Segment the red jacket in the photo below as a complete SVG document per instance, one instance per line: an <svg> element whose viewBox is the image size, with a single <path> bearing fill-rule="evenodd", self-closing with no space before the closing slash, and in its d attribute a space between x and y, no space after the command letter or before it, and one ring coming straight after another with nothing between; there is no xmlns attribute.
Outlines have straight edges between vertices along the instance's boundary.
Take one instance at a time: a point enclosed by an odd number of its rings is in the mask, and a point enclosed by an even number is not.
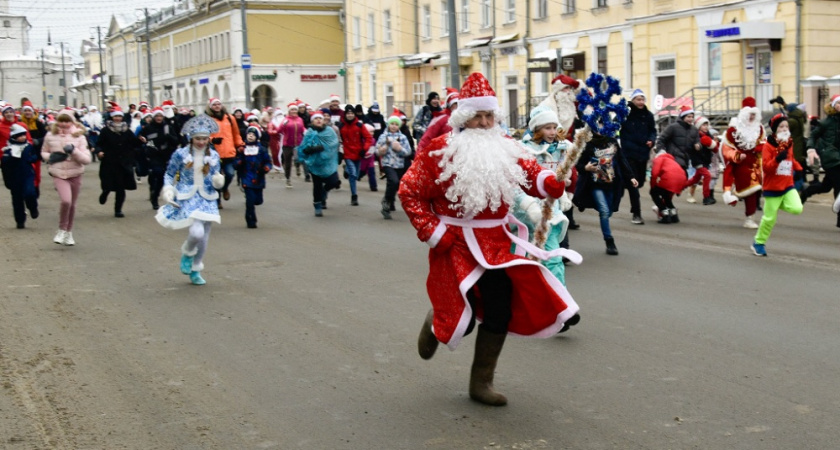
<svg viewBox="0 0 840 450"><path fill-rule="evenodd" d="M658 152L654 159L651 174L651 179L650 183L651 187L659 187L676 194L681 192L684 189L687 182L687 177L685 172L680 165L676 161L673 155L663 152Z"/></svg>
<svg viewBox="0 0 840 450"><path fill-rule="evenodd" d="M355 117L350 123L346 119L342 119L339 123L340 135L344 151L344 158L350 160L356 161L361 160L367 149L374 145L373 139L371 135L363 124Z"/></svg>
<svg viewBox="0 0 840 450"><path fill-rule="evenodd" d="M445 114L439 116L433 119L424 133L417 147L417 151L423 148L433 139L446 134L452 131L452 127L448 123L451 114L450 110L447 109Z"/></svg>
<svg viewBox="0 0 840 450"><path fill-rule="evenodd" d="M778 147L773 145L769 140L762 147L763 188L764 196L768 197L781 196L795 186L793 180L794 172L803 170L802 166L795 160L794 155L792 140L789 140ZM776 157L782 152L785 147L788 149L787 157L780 162L776 162Z"/></svg>

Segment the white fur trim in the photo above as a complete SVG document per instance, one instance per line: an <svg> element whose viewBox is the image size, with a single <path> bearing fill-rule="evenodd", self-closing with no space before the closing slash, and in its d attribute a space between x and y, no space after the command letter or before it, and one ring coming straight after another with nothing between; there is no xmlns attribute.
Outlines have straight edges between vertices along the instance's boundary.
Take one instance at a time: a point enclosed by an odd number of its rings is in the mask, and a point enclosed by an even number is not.
<svg viewBox="0 0 840 450"><path fill-rule="evenodd" d="M196 255L198 251L198 247L196 245L196 248L191 251L187 250L187 245L188 241L184 241L181 248L181 252L183 255L190 256L194 256Z"/></svg>
<svg viewBox="0 0 840 450"><path fill-rule="evenodd" d="M220 189L224 186L225 180L224 174L218 173L214 175L211 177L212 185L215 189Z"/></svg>
<svg viewBox="0 0 840 450"><path fill-rule="evenodd" d="M459 109L463 108L470 109L474 111L497 111L500 107L497 97L493 96L486 96L482 97L459 98Z"/></svg>
<svg viewBox="0 0 840 450"><path fill-rule="evenodd" d="M724 203L734 207L735 206L736 206L738 202L738 198L729 191L725 191L723 195L723 199Z"/></svg>
<svg viewBox="0 0 840 450"><path fill-rule="evenodd" d="M207 222L221 223L221 219L219 215L215 215L198 211L194 211L191 216L181 220L173 221L166 217L163 212L166 208L172 206L163 205L155 216L156 221L162 226L169 229L179 229L188 228L196 220Z"/></svg>
<svg viewBox="0 0 840 450"><path fill-rule="evenodd" d="M547 109L538 113L538 114L531 118L528 125L530 130L533 132L540 126L553 123L559 125L559 120L556 113L553 110Z"/></svg>
<svg viewBox="0 0 840 450"><path fill-rule="evenodd" d="M536 186L539 193L544 197L548 197L548 193L545 190L545 180L556 175L552 170L543 170L538 174Z"/></svg>
<svg viewBox="0 0 840 450"><path fill-rule="evenodd" d="M453 129L453 132L458 132L460 128L463 128L467 121L473 118L479 110L459 106L456 110L451 113L448 123ZM494 119L496 123L501 123L503 116L501 109L494 109Z"/></svg>
<svg viewBox="0 0 840 450"><path fill-rule="evenodd" d="M840 214L840 196L838 196L833 205L833 211L836 213Z"/></svg>
<svg viewBox="0 0 840 450"><path fill-rule="evenodd" d="M192 269L192 271L197 272L201 272L204 268L204 266L203 261L197 264L193 264Z"/></svg>
<svg viewBox="0 0 840 450"><path fill-rule="evenodd" d="M442 238L446 231L446 224L441 221L436 227L432 235L427 242L430 248L435 248L439 242Z"/></svg>

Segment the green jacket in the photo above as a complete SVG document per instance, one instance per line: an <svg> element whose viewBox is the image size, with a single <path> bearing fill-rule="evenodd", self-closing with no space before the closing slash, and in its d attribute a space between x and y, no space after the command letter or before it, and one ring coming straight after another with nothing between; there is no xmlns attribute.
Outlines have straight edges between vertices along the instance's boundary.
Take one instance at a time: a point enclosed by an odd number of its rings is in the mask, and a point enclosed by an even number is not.
<svg viewBox="0 0 840 450"><path fill-rule="evenodd" d="M807 149L816 149L820 157L821 166L825 168L832 168L840 165L840 114L835 112L822 120L816 128L812 131L807 143Z"/></svg>
<svg viewBox="0 0 840 450"><path fill-rule="evenodd" d="M794 158L801 164L805 162L806 156L806 140L804 136L804 130L807 119L806 115L801 110L794 108L794 110L788 113L788 119L790 131L794 146Z"/></svg>

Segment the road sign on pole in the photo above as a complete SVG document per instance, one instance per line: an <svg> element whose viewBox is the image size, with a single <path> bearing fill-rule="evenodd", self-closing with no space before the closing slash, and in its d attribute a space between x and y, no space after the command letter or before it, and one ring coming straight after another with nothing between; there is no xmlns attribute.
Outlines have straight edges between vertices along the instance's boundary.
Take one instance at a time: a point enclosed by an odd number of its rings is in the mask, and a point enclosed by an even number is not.
<svg viewBox="0 0 840 450"><path fill-rule="evenodd" d="M249 54L242 54L241 59L241 61L242 69L251 69L251 55Z"/></svg>

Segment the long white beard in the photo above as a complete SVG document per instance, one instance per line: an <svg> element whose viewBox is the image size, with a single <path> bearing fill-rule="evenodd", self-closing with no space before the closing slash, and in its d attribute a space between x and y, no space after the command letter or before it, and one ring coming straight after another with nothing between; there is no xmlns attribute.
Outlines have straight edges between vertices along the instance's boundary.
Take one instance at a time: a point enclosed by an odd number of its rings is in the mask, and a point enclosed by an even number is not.
<svg viewBox="0 0 840 450"><path fill-rule="evenodd" d="M162 108L164 113L164 117L167 118L171 119L172 118L175 116L175 112L173 108L169 107L165 107L163 108Z"/></svg>
<svg viewBox="0 0 840 450"><path fill-rule="evenodd" d="M102 115L97 112L91 112L86 115L86 120L88 124L92 127L102 128L103 124Z"/></svg>
<svg viewBox="0 0 840 450"><path fill-rule="evenodd" d="M524 171L518 164L519 159L529 157L526 150L515 141L505 137L502 129L497 125L490 130L476 129L465 129L453 135L444 149L432 152L432 156L442 156L440 166L443 170L436 184L453 180L445 194L447 199L453 203L450 208L458 211L458 216L471 219L486 209L496 212L503 204L512 205L518 188L530 186Z"/></svg>
<svg viewBox="0 0 840 450"><path fill-rule="evenodd" d="M754 149L760 136L762 131L762 126L758 118L760 115L757 109L753 108L745 108L739 113L735 127L735 143L740 149L750 150ZM752 112L756 115L756 119L752 121L749 120L749 116Z"/></svg>
<svg viewBox="0 0 840 450"><path fill-rule="evenodd" d="M791 135L789 131L783 131L785 132L780 132L776 134L776 139L778 143L784 142L790 139Z"/></svg>
<svg viewBox="0 0 840 450"><path fill-rule="evenodd" d="M568 132L571 128L576 117L575 96L573 91L558 91L554 96L556 104L556 111L561 126L565 132Z"/></svg>

